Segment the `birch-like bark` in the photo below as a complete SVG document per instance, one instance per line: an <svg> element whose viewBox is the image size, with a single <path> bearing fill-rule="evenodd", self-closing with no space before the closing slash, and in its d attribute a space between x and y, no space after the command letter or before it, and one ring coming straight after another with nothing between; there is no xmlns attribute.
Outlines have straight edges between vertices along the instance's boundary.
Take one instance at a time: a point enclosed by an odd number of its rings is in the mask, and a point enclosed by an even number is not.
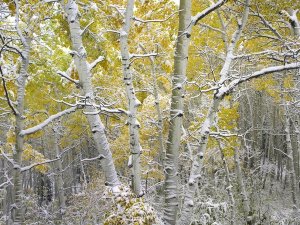
<svg viewBox="0 0 300 225"><path fill-rule="evenodd" d="M190 34L186 32L191 22L191 0L180 0L179 24L179 28L174 59L174 73L172 76L172 91L170 115L170 125L168 137L164 167L165 173L165 195L164 218L165 223L171 225L176 224L177 219L178 199L178 192L177 188L178 184L178 162L180 142L181 138L182 120L183 114L184 86L186 79L186 71L188 56L188 48L190 40Z"/></svg>
<svg viewBox="0 0 300 225"><path fill-rule="evenodd" d="M283 11L287 16L289 18L289 22L291 26L291 29L293 33L296 37L299 37L300 35L300 24L299 20L297 16L297 14L299 10L289 10L288 12L284 11Z"/></svg>
<svg viewBox="0 0 300 225"><path fill-rule="evenodd" d="M67 5L62 1L63 8L67 16L67 21L69 26L72 45L73 51L73 56L76 68L78 72L79 76L80 85L83 93L86 98L87 102L91 103L95 103L94 97L94 93L91 80L91 74L90 67L87 61L87 54L82 41L82 31L80 27L79 18L79 14L78 7L75 0L68 0ZM120 183L117 175L109 145L105 132L105 128L98 114L96 109L92 106L86 106L84 110L88 113L86 116L88 120L95 144L97 151L104 157L101 160L101 165L105 175L107 185L112 187L116 187L116 191Z"/></svg>
<svg viewBox="0 0 300 225"><path fill-rule="evenodd" d="M200 141L197 154L193 159L192 163L192 167L190 172L189 179L184 198L183 208L181 217L178 224L189 224L191 220L193 211L195 191L198 185L198 181L200 177L203 161L204 156L208 141L210 130L215 120L216 115L220 103L224 97L224 93L220 94L219 91L225 86L225 82L228 78L235 48L248 19L249 9L249 4L250 0L245 0L245 9L241 20L238 21L238 27L236 31L233 35L230 43L228 47L226 56L225 61L220 73L219 90L216 91L212 100L211 106L204 122L199 132L200 134Z"/></svg>
<svg viewBox="0 0 300 225"><path fill-rule="evenodd" d="M61 219L64 214L66 209L65 195L64 188L63 174L62 157L61 159L60 157L60 153L59 142L60 138L59 131L59 125L60 124L56 123L54 128L53 129L54 135L53 133L54 139L54 148L56 156L56 158L60 158L54 163L56 170L55 180L57 188L57 192L59 207L60 215Z"/></svg>
<svg viewBox="0 0 300 225"><path fill-rule="evenodd" d="M133 16L134 0L128 0L125 15L124 22L120 34L120 45L121 49L122 65L124 80L128 102L129 113L128 116L128 121L130 137L130 149L131 153L129 166L132 167L132 186L134 193L138 196L142 196L143 192L141 182L141 173L140 160L141 148L139 136L139 131L140 125L137 119L137 108L141 104L137 98L134 89L132 72L130 68L130 58L128 42L128 37L130 29L131 20Z"/></svg>
<svg viewBox="0 0 300 225"><path fill-rule="evenodd" d="M18 113L15 115L16 121L15 131L16 135L16 139L15 150L13 154L13 158L17 165L21 165L22 161L21 157L22 155L24 143L24 137L20 133L24 127L24 110L25 88L28 75L29 57L30 52L31 48L31 39L26 37L22 37L22 43L24 48L22 52L22 58L20 72L17 78L17 104L16 108ZM11 209L12 211L12 218L13 224L21 224L24 219L23 216L24 211L23 200L22 180L22 176L20 168L15 168L13 174L13 205Z"/></svg>

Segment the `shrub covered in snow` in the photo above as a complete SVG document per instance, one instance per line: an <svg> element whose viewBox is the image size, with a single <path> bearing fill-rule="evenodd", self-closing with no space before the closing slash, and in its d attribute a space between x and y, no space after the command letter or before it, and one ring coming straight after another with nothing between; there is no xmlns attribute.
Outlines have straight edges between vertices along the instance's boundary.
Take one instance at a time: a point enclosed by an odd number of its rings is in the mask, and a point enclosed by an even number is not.
<svg viewBox="0 0 300 225"><path fill-rule="evenodd" d="M129 188L124 186L120 186L120 192L114 193L110 190L106 191L104 195L107 199L111 199L112 203L112 209L105 214L104 225L108 225L135 224L151 225L154 224L163 224L159 219L155 211L149 204L144 202L142 198L136 198Z"/></svg>

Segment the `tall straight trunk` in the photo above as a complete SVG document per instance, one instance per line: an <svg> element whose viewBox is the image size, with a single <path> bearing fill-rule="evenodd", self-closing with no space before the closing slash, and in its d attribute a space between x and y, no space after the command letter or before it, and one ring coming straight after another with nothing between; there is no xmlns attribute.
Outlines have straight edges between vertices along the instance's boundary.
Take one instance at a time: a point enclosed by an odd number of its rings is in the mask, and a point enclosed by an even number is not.
<svg viewBox="0 0 300 225"><path fill-rule="evenodd" d="M140 125L137 119L137 108L141 104L137 98L134 89L132 72L130 68L130 58L128 42L128 37L130 29L131 20L133 15L134 4L134 0L128 0L126 9L124 22L120 34L120 40L122 61L122 65L125 87L126 85L126 92L128 100L128 109L129 107L128 121L130 137L130 149L131 153L129 165L132 169L132 177L133 189L134 193L138 196L142 196L143 192L141 182L141 175L140 160L141 148L139 136L139 131Z"/></svg>
<svg viewBox="0 0 300 225"><path fill-rule="evenodd" d="M63 4L64 2L62 1L63 7L67 16L67 21L69 26L72 45L74 52L73 56L76 68L78 72L79 76L80 85L83 93L87 101L92 104L95 103L94 94L91 79L91 69L87 61L87 54L82 41L82 31L80 27L79 19L79 14L78 7L75 0L68 0L67 4ZM120 183L117 175L109 145L105 132L105 128L98 114L97 110L92 106L86 106L84 110L88 113L86 116L88 120L95 144L98 153L102 155L100 159L102 168L104 171L106 182L106 184L112 187L116 187L120 185Z"/></svg>
<svg viewBox="0 0 300 225"><path fill-rule="evenodd" d="M60 140L59 133L59 127L58 129L59 124L57 123L56 122L54 129L53 127L54 135L54 148L57 159L58 157L59 159L56 162L55 160L55 166L56 170L55 181L57 188L57 192L59 207L60 217L62 218L63 214L64 215L66 208L65 195L64 188L63 173L62 158L60 158L60 154L59 141Z"/></svg>
<svg viewBox="0 0 300 225"><path fill-rule="evenodd" d="M24 127L24 108L25 88L28 75L29 57L30 52L31 48L31 39L25 38L23 41L24 50L22 52L22 58L20 72L17 78L17 114L15 115L16 121L15 131L16 137L15 152L14 150L13 159L17 165L22 165L22 158L21 160L23 150L24 142L24 136L20 135L20 133ZM15 168L13 172L13 196L12 219L14 224L21 224L23 220L23 213L24 209L23 202L22 177L21 171L19 168Z"/></svg>
<svg viewBox="0 0 300 225"><path fill-rule="evenodd" d="M183 113L184 85L186 78L186 72L188 56L188 48L190 40L190 34L185 34L185 32L191 24L191 0L180 0L179 23L179 28L174 59L174 73L172 76L172 91L170 115L170 125L166 150L165 167L165 195L164 218L166 224L176 225L178 204L178 192L177 188L178 184L178 164L179 150L181 138L181 134Z"/></svg>
<svg viewBox="0 0 300 225"><path fill-rule="evenodd" d="M295 207L297 207L297 188L296 183L297 185L295 170L294 164L293 149L291 139L291 135L290 128L291 124L290 123L290 119L288 115L288 106L285 105L284 108L285 129L286 146L287 150L287 154L288 158L287 167L291 183L292 195L292 200Z"/></svg>

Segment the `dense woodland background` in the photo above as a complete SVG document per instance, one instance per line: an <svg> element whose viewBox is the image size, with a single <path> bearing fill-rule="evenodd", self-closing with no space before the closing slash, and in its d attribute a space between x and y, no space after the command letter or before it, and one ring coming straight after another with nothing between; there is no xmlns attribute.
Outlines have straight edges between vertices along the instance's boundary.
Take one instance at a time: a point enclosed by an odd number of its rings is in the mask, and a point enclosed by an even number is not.
<svg viewBox="0 0 300 225"><path fill-rule="evenodd" d="M108 0L102 1L72 0L1 0L0 6L0 224L199 224L203 225L232 224L300 224L299 182L300 178L300 125L299 121L300 81L300 41L299 0L180 0L179 5L173 0Z"/></svg>

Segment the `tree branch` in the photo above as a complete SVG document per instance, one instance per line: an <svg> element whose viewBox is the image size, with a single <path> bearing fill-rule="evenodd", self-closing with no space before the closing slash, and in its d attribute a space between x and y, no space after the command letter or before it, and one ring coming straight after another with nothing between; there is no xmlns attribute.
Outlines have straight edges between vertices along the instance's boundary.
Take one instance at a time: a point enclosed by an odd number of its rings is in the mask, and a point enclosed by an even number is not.
<svg viewBox="0 0 300 225"><path fill-rule="evenodd" d="M6 99L9 106L12 110L14 115L18 115L20 113L16 110L18 109L15 109L9 97L8 91L6 85L6 83L2 69L1 65L0 68L0 70L2 81L5 94Z"/></svg>
<svg viewBox="0 0 300 225"><path fill-rule="evenodd" d="M299 69L300 67L300 62L294 62L296 63L285 64L287 65L276 66L265 68L261 70L255 72L247 76L242 77L231 82L230 82L228 86L223 86L217 90L216 97L220 98L228 94L237 86L251 79L260 77L264 75L270 74L275 72L279 72L288 70Z"/></svg>
<svg viewBox="0 0 300 225"><path fill-rule="evenodd" d="M209 14L214 11L218 8L222 6L227 0L219 0L218 2L202 11L203 12L200 12L195 16L192 18L192 25L196 25L201 19L205 17Z"/></svg>
<svg viewBox="0 0 300 225"><path fill-rule="evenodd" d="M42 129L46 126L51 122L54 120L59 118L67 114L69 114L76 111L77 107L72 107L68 109L67 109L56 114L52 115L47 119L41 123L33 127L29 128L25 130L23 130L18 134L22 136L31 134L36 132Z"/></svg>
<svg viewBox="0 0 300 225"><path fill-rule="evenodd" d="M180 11L177 11L171 14L167 17L164 19L149 20L145 20L135 17L131 18L134 20L142 23L147 23L160 22L164 22L168 20L177 13Z"/></svg>
<svg viewBox="0 0 300 225"><path fill-rule="evenodd" d="M96 65L104 60L104 56L99 56L97 59L88 65L89 69L90 70L92 70L95 66L96 68Z"/></svg>
<svg viewBox="0 0 300 225"><path fill-rule="evenodd" d="M57 74L61 76L74 83L78 86L80 83L79 81L74 79L69 76L68 76L66 72L58 71L57 70Z"/></svg>

